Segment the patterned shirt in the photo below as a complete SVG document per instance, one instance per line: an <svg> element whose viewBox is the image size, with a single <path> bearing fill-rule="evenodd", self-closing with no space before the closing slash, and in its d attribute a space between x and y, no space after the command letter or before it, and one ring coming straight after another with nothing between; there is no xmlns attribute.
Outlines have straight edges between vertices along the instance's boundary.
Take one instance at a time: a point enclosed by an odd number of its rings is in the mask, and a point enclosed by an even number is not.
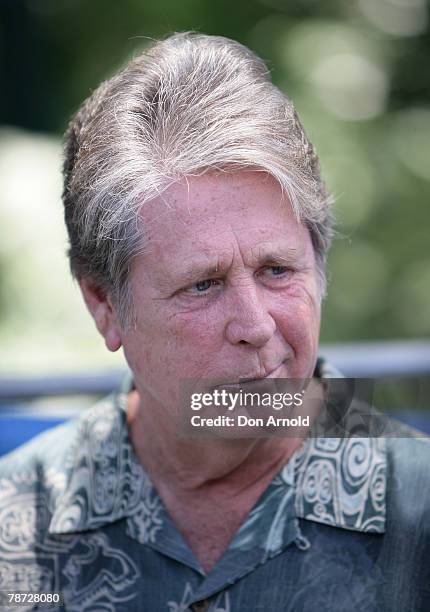
<svg viewBox="0 0 430 612"><path fill-rule="evenodd" d="M154 486L136 458L129 440L125 410L128 388L124 388L64 425L46 432L0 461L0 591L61 593L62 603L50 610L89 611L187 612L208 610L212 612L278 612L430 611L430 484L429 471L430 447L426 440L412 437L382 438L308 438L263 492L217 564L206 573L170 518ZM321 376L330 376L330 367L320 363ZM18 609L35 609L31 604Z"/></svg>

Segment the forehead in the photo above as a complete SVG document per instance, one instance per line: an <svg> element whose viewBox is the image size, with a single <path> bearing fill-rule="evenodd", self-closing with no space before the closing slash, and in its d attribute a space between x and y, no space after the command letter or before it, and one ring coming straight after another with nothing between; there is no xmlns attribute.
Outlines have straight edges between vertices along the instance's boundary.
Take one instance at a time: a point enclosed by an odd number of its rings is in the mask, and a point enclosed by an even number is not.
<svg viewBox="0 0 430 612"><path fill-rule="evenodd" d="M297 221L287 196L273 177L264 172L252 171L241 171L234 173L213 172L200 176L190 176L173 185L160 197L145 204L140 213L145 227L145 258L155 254L159 257L175 252L180 259L195 251L208 254L230 248L234 242L242 248L254 252L261 248L286 245L289 249L308 249L309 236L306 228Z"/></svg>

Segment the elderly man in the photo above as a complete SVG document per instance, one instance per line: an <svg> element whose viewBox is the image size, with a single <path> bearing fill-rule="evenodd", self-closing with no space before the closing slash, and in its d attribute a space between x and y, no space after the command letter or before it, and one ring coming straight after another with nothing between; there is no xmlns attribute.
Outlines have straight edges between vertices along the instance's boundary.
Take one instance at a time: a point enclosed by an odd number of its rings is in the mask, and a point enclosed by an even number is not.
<svg viewBox="0 0 430 612"><path fill-rule="evenodd" d="M72 120L66 138L64 206L70 241L70 262L94 321L109 350L123 349L131 374L122 389L75 420L43 435L1 461L0 590L28 595L25 610L42 600L55 609L156 612L161 611L383 611L430 610L430 577L428 558L429 481L427 473L429 446L405 430L403 438L391 439L248 435L178 436L183 418L181 393L183 381L193 380L204 389L207 381L224 380L228 385L266 383L272 379L315 380L321 390L325 379L337 374L317 354L325 260L332 233L331 200L320 177L318 161L290 101L272 84L263 62L244 46L225 38L181 33L157 43L94 92Z"/></svg>

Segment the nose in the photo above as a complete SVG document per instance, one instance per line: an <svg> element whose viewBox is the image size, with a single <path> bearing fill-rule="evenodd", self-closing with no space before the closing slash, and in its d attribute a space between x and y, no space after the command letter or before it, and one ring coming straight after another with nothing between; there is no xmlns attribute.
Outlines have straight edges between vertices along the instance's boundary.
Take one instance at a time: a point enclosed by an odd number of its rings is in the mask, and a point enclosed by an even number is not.
<svg viewBox="0 0 430 612"><path fill-rule="evenodd" d="M225 329L225 334L228 341L232 344L248 344L258 348L262 347L268 342L275 332L276 328L276 324L273 318L269 312L266 304L257 287L251 283L246 285L242 284L231 289L230 302L228 306L230 311Z"/></svg>

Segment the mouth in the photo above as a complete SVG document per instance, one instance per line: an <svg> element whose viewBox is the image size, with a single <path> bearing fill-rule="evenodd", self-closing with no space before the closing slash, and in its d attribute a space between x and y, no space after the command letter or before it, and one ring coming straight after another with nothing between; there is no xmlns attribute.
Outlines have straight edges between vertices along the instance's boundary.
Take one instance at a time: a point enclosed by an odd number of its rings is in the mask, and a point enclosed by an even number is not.
<svg viewBox="0 0 430 612"><path fill-rule="evenodd" d="M254 373L248 376L244 375L244 376L239 375L226 379L215 381L213 385L211 385L210 389L224 389L236 392L241 389L252 390L263 389L269 385L268 389L272 389L274 384L277 386L276 379L286 380L287 374L283 369L287 360L286 358L276 366L277 367Z"/></svg>
<svg viewBox="0 0 430 612"><path fill-rule="evenodd" d="M239 377L239 383L243 383L254 382L267 379L277 378L280 371L285 362L283 360L279 365L272 369L267 371L262 374L258 374L251 377Z"/></svg>

